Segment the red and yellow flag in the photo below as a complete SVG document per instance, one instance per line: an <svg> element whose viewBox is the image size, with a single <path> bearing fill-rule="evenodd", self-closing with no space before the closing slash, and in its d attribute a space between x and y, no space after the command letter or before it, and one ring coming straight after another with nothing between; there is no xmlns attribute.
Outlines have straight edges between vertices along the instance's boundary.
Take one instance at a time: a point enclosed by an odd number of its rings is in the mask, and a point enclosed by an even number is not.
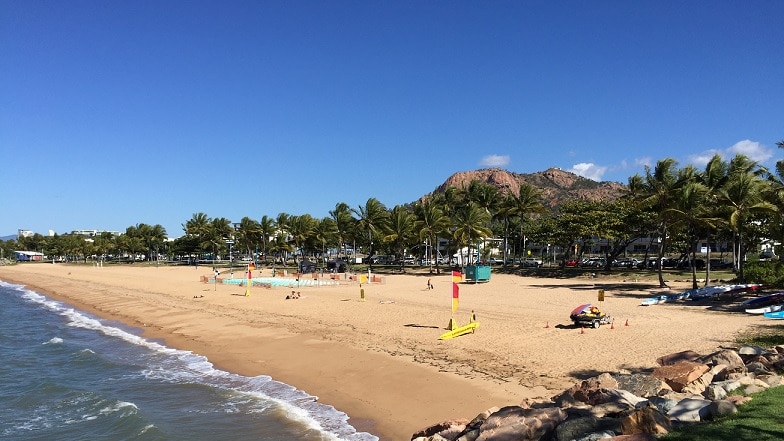
<svg viewBox="0 0 784 441"><path fill-rule="evenodd" d="M459 288L458 284L453 282L452 306L452 313L453 313L458 309L459 299Z"/></svg>
<svg viewBox="0 0 784 441"><path fill-rule="evenodd" d="M461 272L457 271L452 271L453 283L457 283L462 282L462 276Z"/></svg>

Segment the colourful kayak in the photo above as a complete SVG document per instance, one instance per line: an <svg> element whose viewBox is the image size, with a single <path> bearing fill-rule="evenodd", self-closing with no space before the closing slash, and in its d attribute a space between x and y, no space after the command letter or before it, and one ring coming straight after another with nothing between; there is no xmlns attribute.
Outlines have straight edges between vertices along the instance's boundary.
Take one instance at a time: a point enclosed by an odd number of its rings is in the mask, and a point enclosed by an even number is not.
<svg viewBox="0 0 784 441"><path fill-rule="evenodd" d="M784 319L784 311L778 311L776 312L768 312L763 314L765 318L776 319Z"/></svg>

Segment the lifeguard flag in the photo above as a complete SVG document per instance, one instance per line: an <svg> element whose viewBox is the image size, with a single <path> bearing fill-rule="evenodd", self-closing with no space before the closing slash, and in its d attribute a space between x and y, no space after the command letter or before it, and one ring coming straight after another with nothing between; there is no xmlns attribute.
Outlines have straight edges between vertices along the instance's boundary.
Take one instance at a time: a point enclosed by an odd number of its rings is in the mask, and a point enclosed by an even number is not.
<svg viewBox="0 0 784 441"><path fill-rule="evenodd" d="M462 281L462 276L461 272L457 271L452 271L453 283L457 283Z"/></svg>
<svg viewBox="0 0 784 441"><path fill-rule="evenodd" d="M459 288L457 284L453 282L452 306L452 313L453 313L458 309L459 299Z"/></svg>
<svg viewBox="0 0 784 441"><path fill-rule="evenodd" d="M254 263L250 263L248 266L249 270L255 270L256 268Z"/></svg>

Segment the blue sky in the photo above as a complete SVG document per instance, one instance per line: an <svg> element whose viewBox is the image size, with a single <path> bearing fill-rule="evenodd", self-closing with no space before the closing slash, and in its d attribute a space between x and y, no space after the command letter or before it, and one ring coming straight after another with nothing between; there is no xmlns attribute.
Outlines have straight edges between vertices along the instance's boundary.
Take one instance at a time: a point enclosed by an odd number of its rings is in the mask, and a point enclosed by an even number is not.
<svg viewBox="0 0 784 441"><path fill-rule="evenodd" d="M784 156L775 143L784 139L784 2L778 1L475 1L135 1L131 2L2 0L0 4L0 158L5 166L0 201L0 237L22 228L41 233L89 229L120 230L137 223L162 224L173 238L182 235L182 224L199 212L236 221L281 213L326 217L339 201L356 208L373 196L390 208L426 195L455 172L497 167L521 174L559 167L593 179L623 182L664 157L701 167L715 151L728 158L741 152L769 167Z"/></svg>

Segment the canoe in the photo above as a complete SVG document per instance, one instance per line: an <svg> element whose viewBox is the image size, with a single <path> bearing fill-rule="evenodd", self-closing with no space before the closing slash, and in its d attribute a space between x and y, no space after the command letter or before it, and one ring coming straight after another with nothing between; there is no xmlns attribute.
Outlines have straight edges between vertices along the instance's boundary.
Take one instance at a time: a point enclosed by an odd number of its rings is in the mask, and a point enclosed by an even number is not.
<svg viewBox="0 0 784 441"><path fill-rule="evenodd" d="M778 311L776 312L768 312L763 314L765 318L776 319L784 319L784 311Z"/></svg>
<svg viewBox="0 0 784 441"><path fill-rule="evenodd" d="M765 306L779 303L784 302L784 292L779 292L753 298L752 298L740 303L740 307L747 308L751 306L756 307L761 307Z"/></svg>
<svg viewBox="0 0 784 441"><path fill-rule="evenodd" d="M746 309L745 312L752 314L762 314L772 312L776 312L784 310L784 304L774 304L776 305L771 305L759 308L753 309Z"/></svg>
<svg viewBox="0 0 784 441"><path fill-rule="evenodd" d="M667 294L658 296L643 300L641 304L645 306L672 302L680 300L698 300L710 297L714 297L723 294L733 294L756 291L762 286L758 284L739 284L735 285L725 285L709 286L705 287L672 294Z"/></svg>

